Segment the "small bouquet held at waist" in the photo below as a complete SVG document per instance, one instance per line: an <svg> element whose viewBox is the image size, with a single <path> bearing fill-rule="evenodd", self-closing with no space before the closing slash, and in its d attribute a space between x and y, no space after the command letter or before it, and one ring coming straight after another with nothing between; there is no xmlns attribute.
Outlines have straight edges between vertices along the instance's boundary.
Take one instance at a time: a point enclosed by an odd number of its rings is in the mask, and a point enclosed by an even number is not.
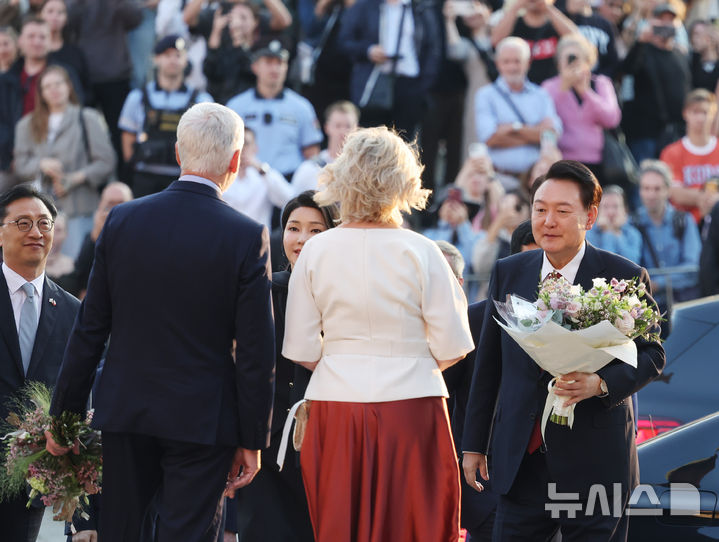
<svg viewBox="0 0 719 542"><path fill-rule="evenodd" d="M541 368L554 376L548 386L548 394L541 422L542 435L548 420L560 425L573 426L575 405L563 406L564 400L553 393L553 386L557 377L576 371L594 373L615 358L637 368L637 349L633 339L641 337L646 340L659 342L659 325L662 319L654 303L646 298L646 285L638 279L625 280L593 278L593 286L588 292L560 277L547 279L540 283L537 301L533 303L510 294L506 302L494 301L498 313L506 323L496 321Z"/></svg>
<svg viewBox="0 0 719 542"><path fill-rule="evenodd" d="M54 520L71 522L74 512L79 508L83 517L88 518L82 507L88 504L88 495L99 493L102 471L102 459L100 433L90 427L93 411L87 412L86 416L66 411L59 418L49 415L51 392L43 383L31 382L23 389L19 398L15 401L16 411L8 416L7 421L14 430L1 437L5 444L3 468L0 474L0 500L13 496L29 489L28 508L34 498L39 497L45 506L53 506ZM54 440L62 446L73 448L69 454L55 457L46 451L46 431L50 432Z"/></svg>

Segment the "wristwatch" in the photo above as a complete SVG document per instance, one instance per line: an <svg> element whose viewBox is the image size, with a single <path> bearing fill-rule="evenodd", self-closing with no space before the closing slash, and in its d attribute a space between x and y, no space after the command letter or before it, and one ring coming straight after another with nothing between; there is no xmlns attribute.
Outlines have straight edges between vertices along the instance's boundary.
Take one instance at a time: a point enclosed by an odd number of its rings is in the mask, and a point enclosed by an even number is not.
<svg viewBox="0 0 719 542"><path fill-rule="evenodd" d="M600 386L601 394L597 396L601 398L608 396L608 388L606 383L603 378L602 380L600 377Z"/></svg>
<svg viewBox="0 0 719 542"><path fill-rule="evenodd" d="M517 121L516 121L511 124L512 131L517 132L523 127L523 124L521 122Z"/></svg>

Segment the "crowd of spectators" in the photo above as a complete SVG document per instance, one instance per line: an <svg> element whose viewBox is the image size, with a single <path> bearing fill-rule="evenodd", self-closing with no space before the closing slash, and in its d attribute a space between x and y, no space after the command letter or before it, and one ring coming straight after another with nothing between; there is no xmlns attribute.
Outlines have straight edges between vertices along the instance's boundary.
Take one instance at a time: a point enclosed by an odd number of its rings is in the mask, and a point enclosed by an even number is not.
<svg viewBox="0 0 719 542"><path fill-rule="evenodd" d="M212 100L228 105L242 116L248 128L240 175L227 194L228 203L268 225L277 227L281 206L298 193L316 188L319 169L337 157L345 134L359 125L394 125L407 140L417 140L426 166L422 183L435 191L427 210L407 220L407 226L456 245L467 263L465 288L477 299L495 260L509 253L508 241L514 228L528 217L530 184L560 157L587 163L606 190L598 221L588 240L653 269L670 268L653 274L662 304L717 292L717 203L719 199L719 161L717 99L719 92L719 9L715 0L299 0L0 0L0 184L3 189L19 182L34 182L52 194L64 216L58 222L67 237L52 265L65 274L91 231L102 188L118 180L128 184L137 197L161 190L177 175L172 142L178 118L193 103ZM616 151L625 158L617 176Z"/></svg>

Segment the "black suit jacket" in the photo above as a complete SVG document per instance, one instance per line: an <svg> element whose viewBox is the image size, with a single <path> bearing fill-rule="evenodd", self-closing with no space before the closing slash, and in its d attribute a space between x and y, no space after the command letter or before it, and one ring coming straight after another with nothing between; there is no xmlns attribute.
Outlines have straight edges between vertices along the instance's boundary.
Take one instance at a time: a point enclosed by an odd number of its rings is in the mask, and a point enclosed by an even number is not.
<svg viewBox="0 0 719 542"><path fill-rule="evenodd" d="M353 63L350 85L351 100L358 104L374 65L367 56L368 47L379 43L380 11L383 0L360 0L343 12L337 42L341 50ZM420 68L418 84L424 92L428 91L435 81L441 63L440 30L431 2L411 1L411 11L414 22L414 43ZM387 53L394 54L395 43Z"/></svg>
<svg viewBox="0 0 719 542"><path fill-rule="evenodd" d="M87 291L62 365L50 412L83 411L108 336L112 336L94 400L94 426L105 431L140 434L200 444L238 446L255 450L267 446L273 389L274 357L274 331L270 294L269 239L265 228L229 207L212 188L195 182L175 181L166 191L117 206L112 210L99 237ZM236 342L236 362L232 356L233 338Z"/></svg>
<svg viewBox="0 0 719 542"><path fill-rule="evenodd" d="M60 288L51 280L46 277L44 282L38 327L27 375L24 374L18 336L10 298L4 273L0 272L0 419L5 420L8 414L8 402L27 381L39 381L52 388L55 384L65 349L80 303L77 299Z"/></svg>
<svg viewBox="0 0 719 542"><path fill-rule="evenodd" d="M638 467L630 396L660 374L665 364L664 350L659 344L637 339L638 365L636 369L615 359L597 373L607 382L609 396L605 398L594 397L577 403L573 429L546 423L546 459L551 479L557 482L557 491L578 492L585 496L593 483L605 484L608 491L615 482L623 483L624 492L638 484ZM551 376L543 371L494 320L499 317L493 303L487 303L475 365L463 436L462 450L486 453L491 441L492 453L490 468L493 490L505 495L511 488L526 451L535 420L540 418L547 394L547 384ZM497 260L491 277L488 298L505 300L507 294L516 294L528 300L536 300L543 255L540 249ZM619 256L596 248L587 243L585 254L574 282L589 290L595 277L626 279L638 276L650 288L647 271Z"/></svg>

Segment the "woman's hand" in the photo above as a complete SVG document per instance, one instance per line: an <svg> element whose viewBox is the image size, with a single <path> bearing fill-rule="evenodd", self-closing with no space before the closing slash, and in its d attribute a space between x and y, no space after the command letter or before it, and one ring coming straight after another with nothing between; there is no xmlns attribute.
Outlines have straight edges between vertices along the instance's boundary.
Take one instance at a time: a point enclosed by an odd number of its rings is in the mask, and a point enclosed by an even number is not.
<svg viewBox="0 0 719 542"><path fill-rule="evenodd" d="M221 43L222 32L228 26L230 15L228 14L222 14L222 7L217 7L214 11L212 29L208 41L208 47L212 49L216 49L220 47Z"/></svg>
<svg viewBox="0 0 719 542"><path fill-rule="evenodd" d="M573 78L573 82L572 86L579 95L582 96L590 89L591 85L591 70L586 66L581 66L574 70Z"/></svg>
<svg viewBox="0 0 719 542"><path fill-rule="evenodd" d="M55 158L51 158L42 158L39 163L40 170L44 174L51 177L62 177L63 171L63 167L61 161Z"/></svg>
<svg viewBox="0 0 719 542"><path fill-rule="evenodd" d="M444 18L449 21L453 21L456 19L457 15L455 11L453 1L449 0L444 3L442 11Z"/></svg>
<svg viewBox="0 0 719 542"><path fill-rule="evenodd" d="M77 171L67 175L66 177L68 181L71 186L77 186L84 183L87 178L85 171Z"/></svg>
<svg viewBox="0 0 719 542"><path fill-rule="evenodd" d="M468 211L466 206L462 202L449 199L447 199L441 206L439 210L439 218L450 225L452 228L456 228L468 220Z"/></svg>

